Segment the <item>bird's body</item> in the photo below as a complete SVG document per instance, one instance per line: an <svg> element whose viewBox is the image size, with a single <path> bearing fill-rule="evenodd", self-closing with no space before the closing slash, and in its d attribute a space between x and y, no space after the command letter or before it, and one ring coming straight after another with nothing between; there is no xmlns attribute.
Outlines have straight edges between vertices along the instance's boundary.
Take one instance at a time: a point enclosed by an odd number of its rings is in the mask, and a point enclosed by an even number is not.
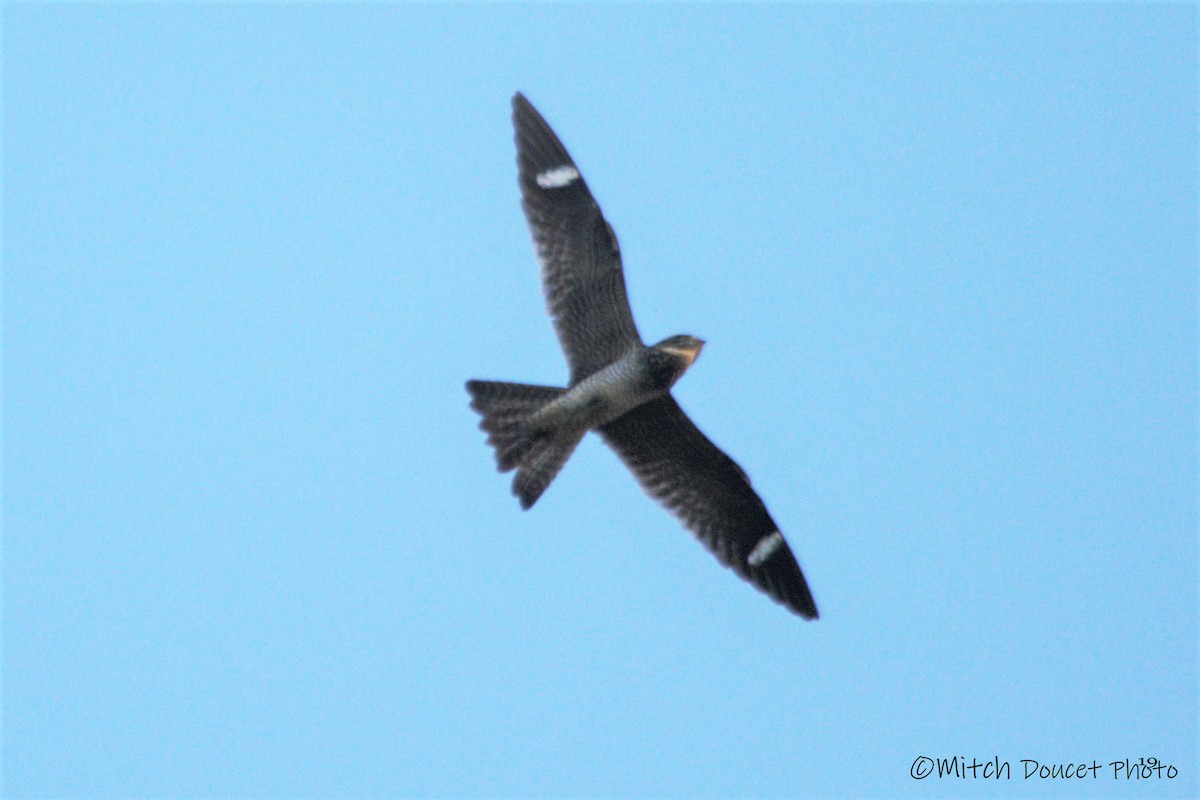
<svg viewBox="0 0 1200 800"><path fill-rule="evenodd" d="M616 419L639 405L666 394L698 354L704 342L693 337L679 336L653 347L635 346L609 365L586 377L566 390L562 396L548 403L529 418L528 423L534 430L564 427L586 430L596 429Z"/></svg>
<svg viewBox="0 0 1200 800"><path fill-rule="evenodd" d="M691 335L676 335L646 347L638 334L627 299L618 243L572 159L539 113L519 92L513 101L522 202L541 264L548 306L572 372L568 387L560 388L491 381L467 381L467 387L502 471L516 470L512 489L526 510L538 500L587 431L597 431L630 468L646 490L676 514L723 563L804 618L817 618L816 606L797 562L744 472L693 425L670 394L670 389L694 362L705 342Z"/></svg>

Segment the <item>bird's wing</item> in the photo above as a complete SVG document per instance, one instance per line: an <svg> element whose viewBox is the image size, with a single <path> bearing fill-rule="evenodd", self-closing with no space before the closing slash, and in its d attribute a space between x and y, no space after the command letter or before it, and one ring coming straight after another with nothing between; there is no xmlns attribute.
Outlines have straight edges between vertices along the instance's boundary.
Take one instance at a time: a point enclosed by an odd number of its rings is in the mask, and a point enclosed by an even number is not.
<svg viewBox="0 0 1200 800"><path fill-rule="evenodd" d="M669 394L635 408L599 429L602 436L633 472L645 490L675 514L723 564L802 617L813 619L819 616L811 593L796 559L742 469L701 432Z"/></svg>
<svg viewBox="0 0 1200 800"><path fill-rule="evenodd" d="M546 301L559 339L571 369L573 383L610 364L640 340L629 306L617 239L570 156L548 124L520 92L513 97L513 116L522 202L540 261Z"/></svg>

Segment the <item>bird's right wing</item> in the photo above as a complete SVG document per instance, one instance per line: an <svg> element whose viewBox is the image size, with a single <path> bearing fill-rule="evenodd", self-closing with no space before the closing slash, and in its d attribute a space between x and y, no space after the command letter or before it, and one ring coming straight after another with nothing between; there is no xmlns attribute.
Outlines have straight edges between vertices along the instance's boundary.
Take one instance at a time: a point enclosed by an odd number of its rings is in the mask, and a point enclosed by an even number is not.
<svg viewBox="0 0 1200 800"><path fill-rule="evenodd" d="M571 371L572 384L613 362L640 340L629 305L617 240L571 157L548 124L520 92L513 97L513 115L522 202L540 262L546 301Z"/></svg>
<svg viewBox="0 0 1200 800"><path fill-rule="evenodd" d="M646 403L598 429L602 436L632 471L645 490L675 514L722 563L790 610L810 620L818 617L816 606L802 571L790 549L743 470L700 431L669 394Z"/></svg>

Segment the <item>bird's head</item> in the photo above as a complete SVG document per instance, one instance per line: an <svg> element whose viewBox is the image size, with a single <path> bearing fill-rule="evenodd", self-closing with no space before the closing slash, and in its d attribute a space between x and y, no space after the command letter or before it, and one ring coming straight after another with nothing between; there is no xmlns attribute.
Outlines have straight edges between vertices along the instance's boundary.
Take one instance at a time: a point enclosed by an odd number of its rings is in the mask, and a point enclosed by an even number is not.
<svg viewBox="0 0 1200 800"><path fill-rule="evenodd" d="M705 343L702 339L689 335L677 335L666 338L655 345L652 349L669 360L671 367L672 376L670 381L671 385L694 363Z"/></svg>

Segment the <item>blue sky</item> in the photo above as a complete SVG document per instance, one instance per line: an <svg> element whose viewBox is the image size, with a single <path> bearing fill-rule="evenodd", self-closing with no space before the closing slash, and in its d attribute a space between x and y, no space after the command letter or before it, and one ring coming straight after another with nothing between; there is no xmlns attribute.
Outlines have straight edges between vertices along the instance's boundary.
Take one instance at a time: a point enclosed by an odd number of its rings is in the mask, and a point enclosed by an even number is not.
<svg viewBox="0 0 1200 800"><path fill-rule="evenodd" d="M195 5L4 4L3 13L3 793L9 798L461 797L1185 797L1197 794L1197 33L1195 5ZM745 467L805 567L823 616L806 624L736 579L647 497L599 439L588 438L535 509L523 514L496 471L462 386L469 376L561 385L567 372L545 311L516 187L509 101L522 89L563 137L620 237L634 313L646 338L693 332L709 343L675 394L702 429ZM1011 781L910 777L921 756L1010 761ZM1023 780L1021 759L1104 764L1088 781ZM1113 780L1109 762L1145 756L1174 765L1175 779Z"/></svg>

